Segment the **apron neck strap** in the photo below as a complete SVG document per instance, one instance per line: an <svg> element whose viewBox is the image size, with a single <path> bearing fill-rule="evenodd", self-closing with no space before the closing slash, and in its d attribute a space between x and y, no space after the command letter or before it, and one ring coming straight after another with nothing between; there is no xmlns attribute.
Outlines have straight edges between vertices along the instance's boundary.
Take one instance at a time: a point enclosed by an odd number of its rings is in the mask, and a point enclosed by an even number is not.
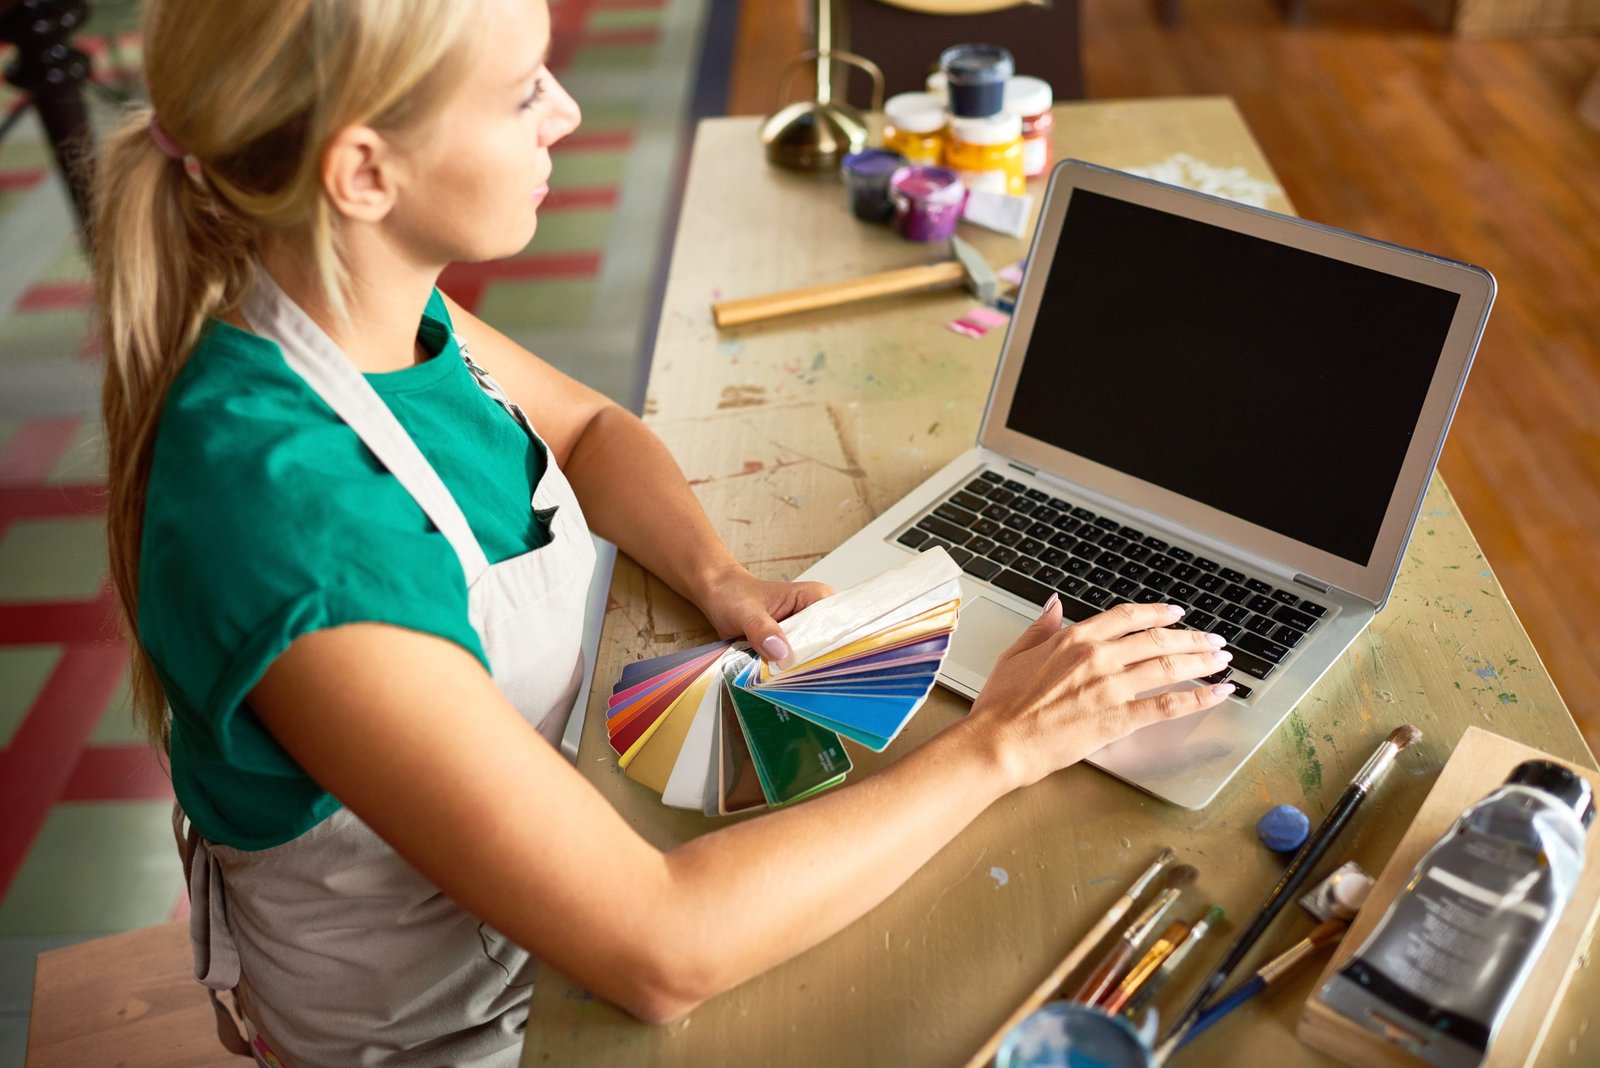
<svg viewBox="0 0 1600 1068"><path fill-rule="evenodd" d="M489 563L458 504L432 466L373 387L330 338L293 300L288 297L260 264L242 305L243 316L254 332L279 344L287 363L350 428L410 494L451 545L459 559L469 587L489 568Z"/></svg>

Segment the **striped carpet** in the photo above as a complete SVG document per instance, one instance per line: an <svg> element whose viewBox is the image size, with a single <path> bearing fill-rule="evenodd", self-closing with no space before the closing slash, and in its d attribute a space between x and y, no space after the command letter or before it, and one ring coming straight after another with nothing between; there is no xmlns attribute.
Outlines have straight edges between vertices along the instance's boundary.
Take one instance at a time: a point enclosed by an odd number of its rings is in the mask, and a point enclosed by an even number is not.
<svg viewBox="0 0 1600 1068"><path fill-rule="evenodd" d="M0 1064L21 1063L33 957L42 948L182 916L187 908L167 820L171 791L165 772L131 728L120 646L104 566L103 470L95 415L100 361L90 333L89 287L66 199L32 115L25 112L0 146L0 488ZM719 71L698 72L700 56L721 57L732 30L720 0L552 0L552 68L584 108L584 126L555 150L555 169L536 239L522 254L494 263L452 266L440 282L451 295L544 358L630 407L638 407L664 256L695 96ZM101 77L115 79L119 62L137 62L137 35L82 38ZM0 93L0 114L21 110L25 101Z"/></svg>

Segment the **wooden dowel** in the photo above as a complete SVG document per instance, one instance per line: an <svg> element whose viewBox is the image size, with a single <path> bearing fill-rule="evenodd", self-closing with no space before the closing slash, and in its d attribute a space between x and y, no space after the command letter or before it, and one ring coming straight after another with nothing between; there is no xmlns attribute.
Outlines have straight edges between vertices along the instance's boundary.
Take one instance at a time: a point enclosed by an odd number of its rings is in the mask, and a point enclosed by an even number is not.
<svg viewBox="0 0 1600 1068"><path fill-rule="evenodd" d="M753 297L717 302L712 305L714 322L719 327L727 327L879 297L961 284L965 277L964 269L957 260L912 267L859 278Z"/></svg>

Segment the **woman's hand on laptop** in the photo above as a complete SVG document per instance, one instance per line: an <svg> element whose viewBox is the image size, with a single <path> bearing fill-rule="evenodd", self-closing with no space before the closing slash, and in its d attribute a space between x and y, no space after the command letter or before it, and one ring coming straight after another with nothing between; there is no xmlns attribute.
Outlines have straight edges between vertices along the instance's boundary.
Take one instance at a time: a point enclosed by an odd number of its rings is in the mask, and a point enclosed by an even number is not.
<svg viewBox="0 0 1600 1068"><path fill-rule="evenodd" d="M1137 695L1216 673L1231 659L1220 636L1170 628L1182 615L1178 606L1126 604L1064 628L1059 603L1052 598L1039 618L1003 653L964 723L994 745L1015 786L1026 786L1147 725L1205 710L1225 700L1235 687L1227 683L1164 691L1139 699Z"/></svg>

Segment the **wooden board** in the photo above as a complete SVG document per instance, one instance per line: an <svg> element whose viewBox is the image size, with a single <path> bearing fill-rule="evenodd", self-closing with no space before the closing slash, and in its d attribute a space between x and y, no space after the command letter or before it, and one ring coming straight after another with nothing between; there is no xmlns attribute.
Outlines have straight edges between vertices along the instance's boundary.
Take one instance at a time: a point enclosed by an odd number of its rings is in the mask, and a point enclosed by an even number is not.
<svg viewBox="0 0 1600 1068"><path fill-rule="evenodd" d="M225 1050L217 1036L217 1019L204 987L194 979L187 920L135 930L46 952L38 955L28 1032L26 1068L80 1068L87 1065L118 1065L127 1068L227 1068L245 1063Z"/></svg>
<svg viewBox="0 0 1600 1068"><path fill-rule="evenodd" d="M1528 759L1559 759L1477 727L1469 728L1374 886L1372 894L1317 983L1318 991L1350 958L1375 927L1423 855L1448 830L1464 810L1499 785L1516 765ZM1488 1068L1510 1068L1534 1063L1579 961L1587 950L1600 909L1600 845L1590 833L1585 865L1574 894L1482 1064ZM1300 1039L1351 1064L1412 1066L1424 1063L1342 1017L1313 995L1306 1003L1297 1031ZM1560 761L1588 779L1600 796L1600 773Z"/></svg>

